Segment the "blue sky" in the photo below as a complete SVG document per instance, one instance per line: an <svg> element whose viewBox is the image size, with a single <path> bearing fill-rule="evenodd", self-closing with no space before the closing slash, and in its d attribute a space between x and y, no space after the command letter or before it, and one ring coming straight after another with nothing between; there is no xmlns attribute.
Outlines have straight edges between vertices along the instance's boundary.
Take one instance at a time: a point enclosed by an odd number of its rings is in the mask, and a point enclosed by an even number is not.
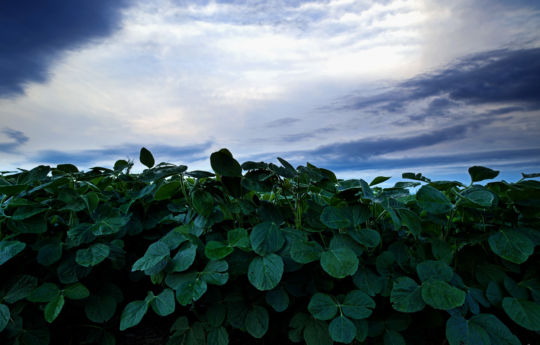
<svg viewBox="0 0 540 345"><path fill-rule="evenodd" d="M381 175L398 177L405 171L421 172L434 179L465 179L468 166L482 165L501 170L503 178L516 180L521 172L540 172L540 3L536 1L469 0L443 1L426 0L378 1L356 0L272 1L98 0L89 1L47 0L2 1L0 11L0 170L26 169L42 164L73 163L80 167L112 166L117 159L137 159L140 147L146 146L158 160L187 165L192 169L209 169L209 153L227 146L239 161L254 160L274 161L278 155L298 165L308 162L336 171L339 176L365 178Z"/></svg>

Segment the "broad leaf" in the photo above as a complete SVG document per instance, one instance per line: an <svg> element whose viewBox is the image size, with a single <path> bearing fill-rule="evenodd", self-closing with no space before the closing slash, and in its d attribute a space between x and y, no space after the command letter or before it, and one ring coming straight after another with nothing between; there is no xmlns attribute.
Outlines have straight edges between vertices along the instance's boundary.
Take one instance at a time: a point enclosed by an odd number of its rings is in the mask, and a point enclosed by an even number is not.
<svg viewBox="0 0 540 345"><path fill-rule="evenodd" d="M191 242L188 241L181 245L176 254L170 261L169 266L170 271L175 272L181 272L187 270L194 263L196 256L196 252L197 246Z"/></svg>
<svg viewBox="0 0 540 345"><path fill-rule="evenodd" d="M62 295L58 295L58 296L49 302L45 307L44 312L44 316L45 320L49 323L52 323L58 316L63 308L65 301L64 296Z"/></svg>
<svg viewBox="0 0 540 345"><path fill-rule="evenodd" d="M85 313L88 319L93 322L98 323L103 323L111 319L114 315L116 310L117 302L113 296L109 295L103 295L92 295L86 299L85 306Z"/></svg>
<svg viewBox="0 0 540 345"><path fill-rule="evenodd" d="M228 345L229 343L229 336L227 330L223 327L219 327L217 328L211 329L208 333L207 340L207 344L218 345Z"/></svg>
<svg viewBox="0 0 540 345"><path fill-rule="evenodd" d="M525 234L513 229L501 229L500 231L490 236L488 242L493 252L503 258L514 263L519 264L525 262L534 251L534 243Z"/></svg>
<svg viewBox="0 0 540 345"><path fill-rule="evenodd" d="M330 336L334 341L348 344L352 342L355 337L356 333L356 328L354 324L351 320L344 316L340 315L332 321L329 325L328 329Z"/></svg>
<svg viewBox="0 0 540 345"><path fill-rule="evenodd" d="M89 267L94 266L100 263L108 257L110 253L110 248L108 245L101 243L97 243L85 249L79 249L76 254L76 258L75 259L78 264L85 267Z"/></svg>
<svg viewBox="0 0 540 345"><path fill-rule="evenodd" d="M134 301L127 304L121 315L120 320L120 331L122 331L135 326L140 323L142 319L146 313L148 309L148 304L146 301L142 301Z"/></svg>
<svg viewBox="0 0 540 345"><path fill-rule="evenodd" d="M384 345L406 345L405 341L402 335L394 330L388 329L385 331L384 338Z"/></svg>
<svg viewBox="0 0 540 345"><path fill-rule="evenodd" d="M0 265L4 264L6 262L21 252L26 246L26 244L22 242L18 241L11 241L3 240L1 241L0 242Z"/></svg>
<svg viewBox="0 0 540 345"><path fill-rule="evenodd" d="M267 292L265 296L266 301L275 311L280 312L286 310L289 304L289 299L288 295L283 288L277 288Z"/></svg>
<svg viewBox="0 0 540 345"><path fill-rule="evenodd" d="M10 318L10 312L9 308L5 305L4 304L0 304L0 333L2 332L9 322Z"/></svg>
<svg viewBox="0 0 540 345"><path fill-rule="evenodd" d="M291 258L295 261L302 264L306 264L315 261L319 260L323 249L319 243L315 241L310 241L294 240L291 245L290 252Z"/></svg>
<svg viewBox="0 0 540 345"><path fill-rule="evenodd" d="M218 151L211 154L210 159L211 166L215 173L222 176L231 177L242 177L242 169L239 163L235 160L230 152L226 149L222 149Z"/></svg>
<svg viewBox="0 0 540 345"><path fill-rule="evenodd" d="M285 238L278 226L273 222L265 222L257 225L253 228L250 234L250 239L251 245L253 249L256 253L260 255L264 255L275 252L281 248L285 242Z"/></svg>
<svg viewBox="0 0 540 345"><path fill-rule="evenodd" d="M433 187L428 185L424 185L417 191L416 196L417 201L421 208L432 214L441 214L445 213L449 211L453 208L453 204L450 201L444 194Z"/></svg>
<svg viewBox="0 0 540 345"><path fill-rule="evenodd" d="M418 312L425 307L425 303L422 297L422 287L417 284L414 280L408 277L400 277L394 282L390 297L390 300L394 309L401 312L408 313Z"/></svg>
<svg viewBox="0 0 540 345"><path fill-rule="evenodd" d="M147 149L143 147L142 147L140 151L140 155L139 156L140 162L149 168L151 168L154 166L155 162L154 158L150 151Z"/></svg>
<svg viewBox="0 0 540 345"><path fill-rule="evenodd" d="M529 330L534 331L540 331L540 305L534 302L526 300L521 300L514 298L509 297L505 297L502 302L503 309L510 318L519 325Z"/></svg>
<svg viewBox="0 0 540 345"><path fill-rule="evenodd" d="M156 265L160 262L165 258L169 256L170 252L169 247L164 243L159 241L150 245L143 257L139 259L133 264L132 271L142 270L146 270Z"/></svg>
<svg viewBox="0 0 540 345"><path fill-rule="evenodd" d="M445 263L441 261L427 260L417 264L416 269L419 277L422 282L426 281L432 278L448 282L453 278L453 272L452 268Z"/></svg>
<svg viewBox="0 0 540 345"><path fill-rule="evenodd" d="M312 316L317 319L322 320L330 320L335 316L338 311L338 306L335 300L330 296L326 294L320 293L315 293L312 297L308 305L308 309Z"/></svg>
<svg viewBox="0 0 540 345"><path fill-rule="evenodd" d="M248 279L253 286L262 291L271 290L276 287L281 279L283 273L284 267L283 261L281 257L275 254L269 254L263 257L255 257L248 266Z"/></svg>
<svg viewBox="0 0 540 345"><path fill-rule="evenodd" d="M378 246L381 241L381 237L378 231L371 229L362 229L358 230L352 230L347 232L355 241L363 245L368 248L374 248Z"/></svg>
<svg viewBox="0 0 540 345"><path fill-rule="evenodd" d="M175 305L176 305L174 292L170 289L164 289L161 293L154 298L151 303L151 306L155 313L161 316L166 316L172 314L175 310Z"/></svg>
<svg viewBox="0 0 540 345"><path fill-rule="evenodd" d="M357 271L359 262L357 257L351 249L345 247L343 248L331 249L322 253L321 256L320 263L323 270L333 277L340 279L353 274Z"/></svg>
<svg viewBox="0 0 540 345"><path fill-rule="evenodd" d="M267 310L263 307L258 305L254 305L248 312L245 321L245 327L249 334L256 338L262 338L268 329L269 323L269 316Z"/></svg>
<svg viewBox="0 0 540 345"><path fill-rule="evenodd" d="M372 313L376 305L374 300L362 291L357 290L353 290L347 294L342 304L342 311L344 315L353 319L361 319L368 318Z"/></svg>
<svg viewBox="0 0 540 345"><path fill-rule="evenodd" d="M62 253L62 242L57 242L55 243L47 244L40 248L37 255L37 262L42 265L47 266L55 263L61 259Z"/></svg>
<svg viewBox="0 0 540 345"><path fill-rule="evenodd" d="M74 300L78 300L87 298L90 294L89 290L81 283L77 282L77 283L69 285L65 287L63 292L66 298L68 298Z"/></svg>
<svg viewBox="0 0 540 345"><path fill-rule="evenodd" d="M223 260L215 261L213 260L208 262L204 269L200 274L201 279L205 281L209 284L218 285L223 285L228 281L229 275L227 271L229 267L227 261Z"/></svg>
<svg viewBox="0 0 540 345"><path fill-rule="evenodd" d="M473 166L468 169L468 171L472 181L472 183L482 181L488 179L492 179L498 176L499 175L499 171L493 170L485 167L479 166Z"/></svg>
<svg viewBox="0 0 540 345"><path fill-rule="evenodd" d="M426 303L436 309L447 310L461 306L465 301L466 294L465 292L450 285L446 282L441 280L429 280L424 282L422 288L422 297L425 302Z"/></svg>

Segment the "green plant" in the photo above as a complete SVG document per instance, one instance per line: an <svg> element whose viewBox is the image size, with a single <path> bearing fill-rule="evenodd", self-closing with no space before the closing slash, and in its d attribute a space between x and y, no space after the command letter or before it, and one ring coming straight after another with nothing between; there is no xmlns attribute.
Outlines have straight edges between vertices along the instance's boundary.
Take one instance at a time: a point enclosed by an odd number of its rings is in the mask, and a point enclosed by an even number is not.
<svg viewBox="0 0 540 345"><path fill-rule="evenodd" d="M525 175L518 183L492 182L483 186L475 183L498 176L498 172L484 167L470 167L471 183L468 187L456 181L433 181L419 174L407 173L391 188L378 187L389 177L378 177L370 183L360 179L339 180L332 172L309 164L295 168L280 157L281 166L260 162L246 162L240 165L226 148L213 153L209 159L214 172L188 171L186 166L161 163L156 165L153 155L143 147L139 160L148 168L138 175L130 172L133 162L117 161L112 169L97 167L84 172L69 164L38 168L0 176L0 344L32 344L66 343L113 344L125 334L150 324L169 334L168 344L226 344L247 335L257 339L324 345L335 342L361 344L517 345L537 342L540 329L540 279L536 247L540 242L540 182L530 179L540 175ZM420 186L415 195L408 188Z"/></svg>

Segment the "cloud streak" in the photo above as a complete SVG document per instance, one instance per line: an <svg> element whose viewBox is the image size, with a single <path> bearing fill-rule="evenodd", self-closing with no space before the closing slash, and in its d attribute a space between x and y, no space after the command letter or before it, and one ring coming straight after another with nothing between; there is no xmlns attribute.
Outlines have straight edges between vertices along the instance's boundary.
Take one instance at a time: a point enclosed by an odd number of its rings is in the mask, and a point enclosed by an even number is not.
<svg viewBox="0 0 540 345"><path fill-rule="evenodd" d="M9 128L5 128L1 131L12 141L8 142L0 142L0 152L7 153L15 153L19 147L25 144L29 139L23 132Z"/></svg>

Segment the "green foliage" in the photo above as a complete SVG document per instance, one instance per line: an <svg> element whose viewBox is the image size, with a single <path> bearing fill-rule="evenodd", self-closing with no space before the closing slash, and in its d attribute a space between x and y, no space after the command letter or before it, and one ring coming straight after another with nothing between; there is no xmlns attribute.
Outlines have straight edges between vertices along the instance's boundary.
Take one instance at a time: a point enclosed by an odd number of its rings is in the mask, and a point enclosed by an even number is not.
<svg viewBox="0 0 540 345"><path fill-rule="evenodd" d="M419 173L404 173L402 178L412 180L382 188L389 177L379 176L370 183L360 179L340 180L330 171L308 164L296 167L279 157L279 165L261 162L239 163L226 148L210 154L211 171L187 171L187 166L156 162L151 152L142 147L139 159L146 169L138 175L130 172L134 162L117 161L112 169L95 167L84 173L69 163L0 175L0 343L5 345L71 343L113 345L126 334L149 325L170 334L168 344L228 344L238 337L263 338L263 342L302 343L309 345L330 345L334 343L401 345L406 344L519 345L536 343L540 330L540 272L537 247L540 243L540 183L537 174L524 174L519 183L491 182L481 186L474 183L496 178L499 172L479 166L468 169L472 182L468 187L456 181L433 181ZM413 196L407 189L422 185Z"/></svg>

